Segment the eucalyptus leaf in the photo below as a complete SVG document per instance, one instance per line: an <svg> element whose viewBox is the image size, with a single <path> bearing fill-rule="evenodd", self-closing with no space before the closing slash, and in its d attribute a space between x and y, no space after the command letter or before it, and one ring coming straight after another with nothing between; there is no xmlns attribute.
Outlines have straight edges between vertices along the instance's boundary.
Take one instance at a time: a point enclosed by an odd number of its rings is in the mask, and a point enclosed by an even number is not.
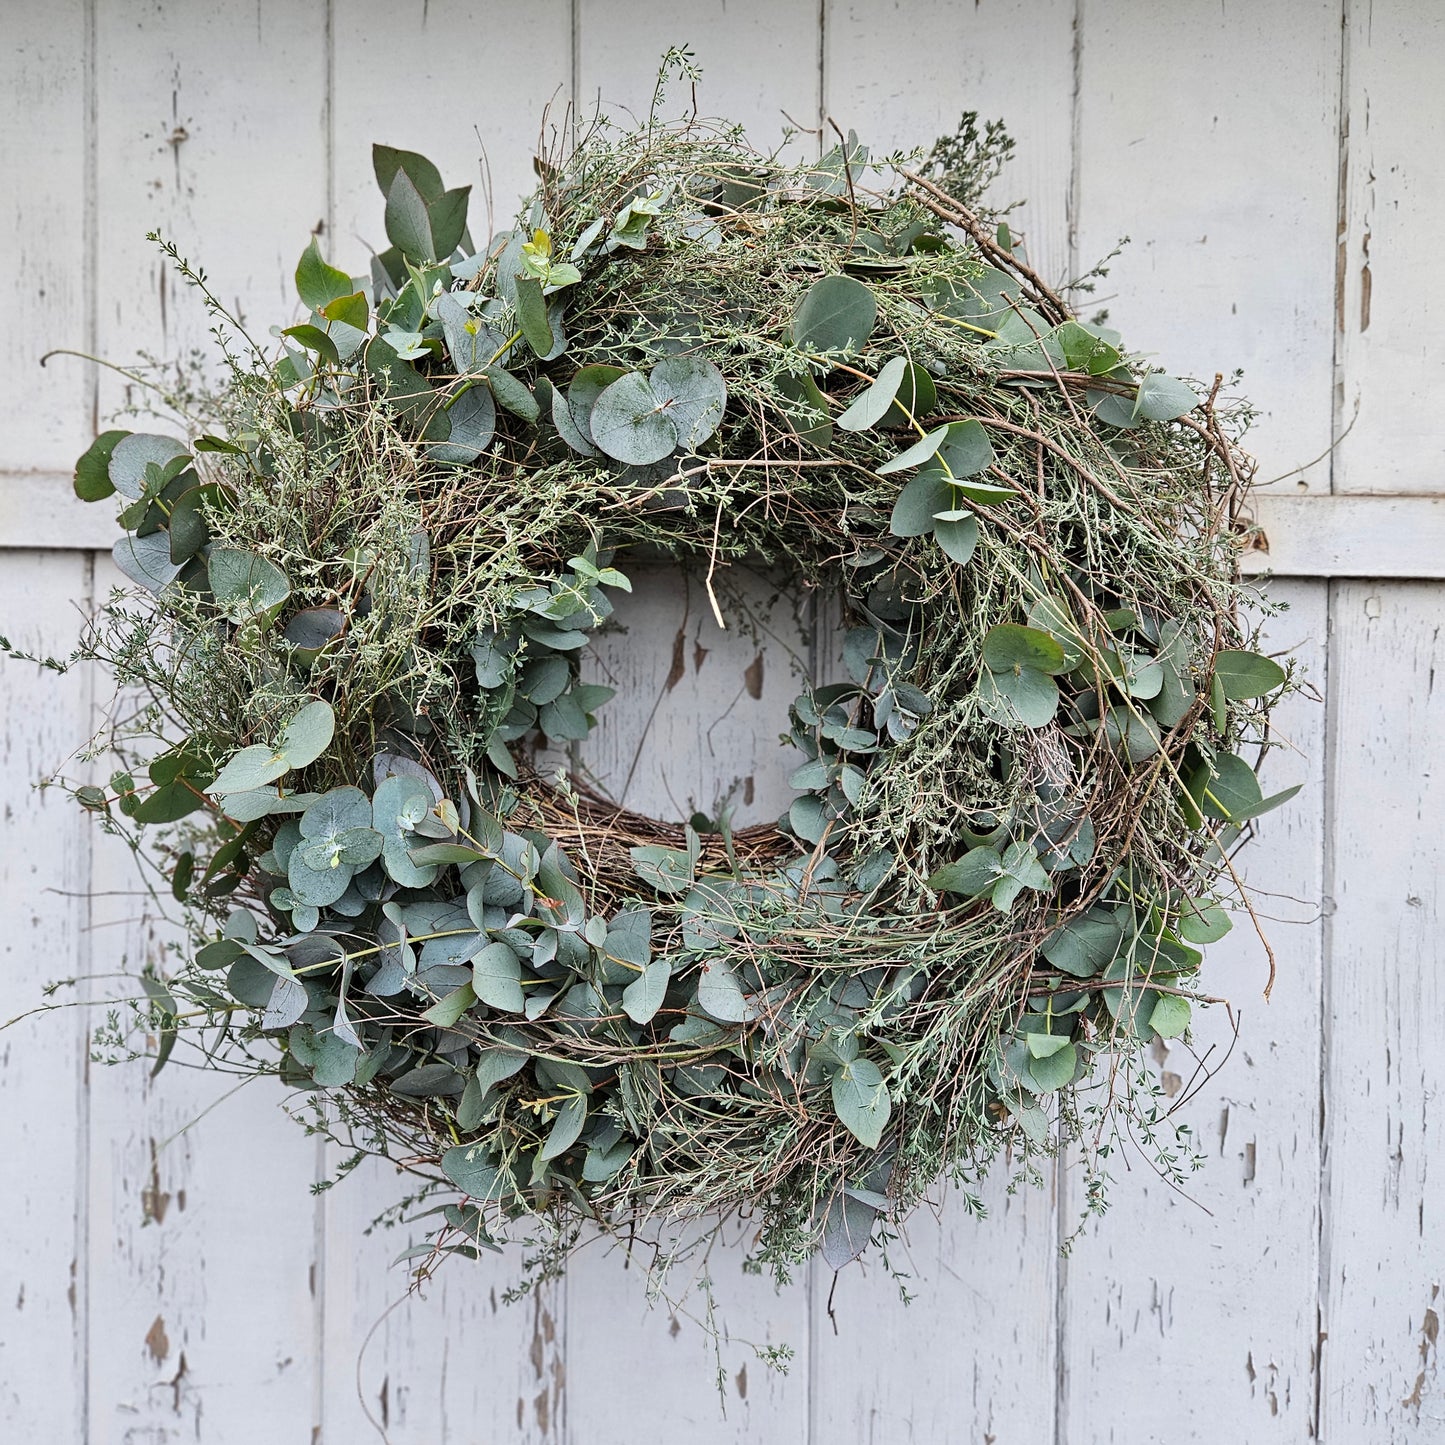
<svg viewBox="0 0 1445 1445"><path fill-rule="evenodd" d="M891 1113L891 1102L888 1091L878 1067L866 1058L859 1058L841 1066L832 1078L832 1098L835 1111L840 1121L866 1148L872 1149L878 1146Z"/></svg>

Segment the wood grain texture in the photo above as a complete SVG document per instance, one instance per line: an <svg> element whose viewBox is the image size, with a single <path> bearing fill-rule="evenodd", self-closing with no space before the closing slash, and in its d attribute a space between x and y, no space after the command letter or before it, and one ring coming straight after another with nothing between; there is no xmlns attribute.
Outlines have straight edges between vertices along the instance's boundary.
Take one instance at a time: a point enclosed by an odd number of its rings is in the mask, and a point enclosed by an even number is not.
<svg viewBox="0 0 1445 1445"><path fill-rule="evenodd" d="M1439 61L1445 41L1445 9L1408 0L1346 0L1346 83L1341 174L1343 188L1338 261L1339 432L1344 433L1335 464L1336 491L1440 492L1445 489L1436 464L1445 435L1436 398L1441 371L1439 332L1445 309L1434 280L1440 200L1438 158L1445 141L1445 108L1440 104Z"/></svg>
<svg viewBox="0 0 1445 1445"><path fill-rule="evenodd" d="M7 6L4 44L0 51L0 131L7 141L0 149L0 193L8 198L0 222L0 255L6 257L0 304L11 337L0 359L0 391L7 420L0 432L0 470L64 466L91 438L91 401L88 368L70 358L56 359L43 371L39 357L52 346L86 350L90 341L86 221L88 216L86 69L89 52L86 5L80 0L59 0L59 4Z"/></svg>
<svg viewBox="0 0 1445 1445"><path fill-rule="evenodd" d="M1261 458L1260 481L1281 477L1327 492L1328 467L1299 471L1326 452L1331 440L1331 320L1340 71L1340 0L1222 0L1217 6L1158 6L1146 0L1083 0L1078 86L1077 265L1085 271L1133 234L1081 312L1105 309L1128 343L1163 367L1210 384L1215 374L1244 369L1243 391L1261 415L1246 444Z"/></svg>
<svg viewBox="0 0 1445 1445"><path fill-rule="evenodd" d="M300 320L292 273L308 238L326 219L326 9L320 5L261 0L241 8L122 0L96 7L97 224L98 352L114 362L129 363L142 351L181 365L180 380L190 375L193 348L202 352L201 377L219 376L207 317L196 292L185 285L146 234L156 228L204 271L219 302L270 347L268 328ZM150 400L135 385L102 373L101 417ZM162 380L172 386L178 377L172 364Z"/></svg>
<svg viewBox="0 0 1445 1445"><path fill-rule="evenodd" d="M565 130L572 71L571 9L566 0L543 0L518 10L460 0L350 0L335 10L332 104L334 217L331 247L337 264L365 273L370 248L384 249L383 200L372 173L371 148L373 141L423 152L438 165L447 186L473 185L468 222L475 245L484 246L492 232L510 227L523 198L537 183L530 161L544 135L543 112L549 108L546 135ZM403 52L409 57L404 80L378 86L375 63L380 50ZM404 95L427 99L405 104Z"/></svg>
<svg viewBox="0 0 1445 1445"><path fill-rule="evenodd" d="M7 1246L0 1254L0 1420L6 1438L83 1445L85 1435L85 1230L83 1187L89 1144L84 1088L87 1019L82 1009L30 1018L0 1034L0 1210ZM0 782L5 800L0 848L0 1024L44 1003L46 984L87 972L90 820L59 790L36 792L36 781L61 769L87 727L88 679L78 672L59 678L34 666L6 660L0 679ZM0 568L0 618L14 645L46 653L66 653L73 641L77 605L90 591L89 559L29 553L10 556ZM74 1003L78 992L67 987L54 1000Z"/></svg>
<svg viewBox="0 0 1445 1445"><path fill-rule="evenodd" d="M1234 934L1210 948L1200 977L1204 992L1228 998L1239 1024L1238 1040L1223 1006L1197 1011L1190 1039L1152 1048L1151 1069L1189 1127L1205 1165L1180 1191L1158 1178L1137 1146L1114 1164L1110 1210L1086 1229L1066 1261L1063 1389L1068 1445L1176 1438L1179 1399L1208 1400L1208 1419L1191 1438L1277 1442L1305 1440L1313 1426L1319 1167L1319 1028L1321 1015L1324 713L1317 699L1297 694L1278 710L1276 736L1282 745L1265 762L1266 793L1302 782L1303 790L1290 804L1259 821L1259 840L1241 859L1279 969L1267 1002L1268 960L1247 916L1236 914ZM1326 587L1298 583L1272 591L1290 610L1270 621L1265 647L1294 652L1316 689L1326 685ZM1075 1172L1069 1228L1083 1221ZM1120 1378L1141 1386L1121 1392ZM1201 1065L1218 1078L1195 1077Z"/></svg>
<svg viewBox="0 0 1445 1445"><path fill-rule="evenodd" d="M1024 201L1008 220L1023 236L1031 261L1048 280L1063 280L1070 274L1069 212L1073 167L1075 0L1004 0L981 5L956 4L948 0L829 0L824 9L826 110L843 128L854 127L876 156L930 146L937 137L954 132L964 111L977 111L980 123L1002 118L1018 148L990 198L1001 207Z"/></svg>
<svg viewBox="0 0 1445 1445"><path fill-rule="evenodd" d="M1445 755L1445 697L1440 672L1442 620L1439 588L1418 583L1337 583L1332 616L1329 816L1331 843L1325 903L1330 953L1324 1035L1325 1178L1321 1268L1323 1350L1318 1437L1326 1441L1434 1441L1445 1437L1445 1413L1436 1348L1445 1271L1440 1168L1445 1132L1436 1104L1445 1090L1445 1068L1437 1037L1445 1001L1439 965L1440 879L1445 860L1440 833L1445 784L1438 761Z"/></svg>
<svg viewBox="0 0 1445 1445"><path fill-rule="evenodd" d="M229 1098L235 1079L195 1070L189 1051L179 1046L171 1063L154 1080L145 1061L91 1068L87 1276L90 1445L169 1445L198 1440L208 1445L247 1445L259 1438L286 1439L311 1431L320 1369L312 1288L317 1257L316 1206L307 1197L318 1166L316 1146L280 1111L281 1090L273 1080L259 1079ZM128 850L92 830L92 956L112 998L137 995L136 976L149 962L162 977L170 971L175 935L144 888ZM97 568L96 593L103 597L122 579L109 563Z"/></svg>
<svg viewBox="0 0 1445 1445"><path fill-rule="evenodd" d="M663 25L657 11L594 0L576 0L577 91L581 116L589 117L600 103L602 113L624 123L629 115L646 120L662 55L669 45L687 45L704 75L697 89L697 113L742 124L759 150L773 151L789 128L798 130L792 151L802 159L818 155L818 141L812 133L821 123L821 51L817 0L693 0ZM673 119L692 110L692 93L686 81L673 81L658 116Z"/></svg>

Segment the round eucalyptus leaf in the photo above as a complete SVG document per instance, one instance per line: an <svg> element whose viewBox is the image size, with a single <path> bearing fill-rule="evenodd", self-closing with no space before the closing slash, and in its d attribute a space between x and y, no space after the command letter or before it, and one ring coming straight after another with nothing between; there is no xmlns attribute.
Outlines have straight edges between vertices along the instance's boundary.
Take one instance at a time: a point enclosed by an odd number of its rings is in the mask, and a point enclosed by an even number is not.
<svg viewBox="0 0 1445 1445"><path fill-rule="evenodd" d="M281 607L290 595L290 584L283 571L258 553L246 549L216 548L210 552L207 564L209 583L218 605L228 618L238 623L262 617Z"/></svg>
<svg viewBox="0 0 1445 1445"><path fill-rule="evenodd" d="M965 565L970 561L979 540L979 525L977 519L971 515L961 519L936 521L933 536L945 553L958 565Z"/></svg>
<svg viewBox="0 0 1445 1445"><path fill-rule="evenodd" d="M953 499L951 487L943 474L930 470L911 479L903 488L894 506L890 520L890 530L895 536L906 537L924 536L934 530L936 514L950 509Z"/></svg>
<svg viewBox="0 0 1445 1445"><path fill-rule="evenodd" d="M677 446L677 431L645 376L639 372L631 372L611 383L597 398L590 412L590 430L595 443L613 459L632 465L645 466L670 456Z"/></svg>
<svg viewBox="0 0 1445 1445"><path fill-rule="evenodd" d="M993 673L1017 673L1026 668L1049 674L1064 672L1068 666L1066 650L1055 638L1041 630L1020 625L1004 623L992 627L984 639L983 662Z"/></svg>
<svg viewBox="0 0 1445 1445"><path fill-rule="evenodd" d="M805 351L849 354L856 352L872 332L877 316L877 303L873 292L863 283L845 275L831 275L814 282L802 299L794 315L791 333L794 344Z"/></svg>
<svg viewBox="0 0 1445 1445"><path fill-rule="evenodd" d="M701 445L715 432L723 417L727 398L727 389L723 375L712 362L701 356L679 356L665 359L652 368L649 379L651 390L675 429L677 439L676 446L690 451Z"/></svg>
<svg viewBox="0 0 1445 1445"><path fill-rule="evenodd" d="M468 463L476 460L495 435L496 406L491 393L486 387L473 385L456 396L439 414L449 427L445 441L433 442L428 448L428 455L441 462Z"/></svg>
<svg viewBox="0 0 1445 1445"><path fill-rule="evenodd" d="M335 730L335 715L330 705L324 701L316 700L305 705L284 728L278 743L277 751L285 760L288 768L301 768L313 762L323 754L332 741Z"/></svg>
<svg viewBox="0 0 1445 1445"><path fill-rule="evenodd" d="M207 790L211 794L222 796L234 793L244 793L259 789L281 777L290 770L291 765L279 751L265 745L253 745L242 749L230 758Z"/></svg>
<svg viewBox="0 0 1445 1445"><path fill-rule="evenodd" d="M142 495L146 465L153 463L163 470L171 461L189 454L186 447L173 438L157 434L133 433L119 439L111 452L108 468L109 480L118 493L132 499L139 499Z"/></svg>
<svg viewBox="0 0 1445 1445"><path fill-rule="evenodd" d="M567 401L574 421L587 442L596 445L590 426L591 412L599 396L612 383L629 374L626 368L599 363L583 367L574 376L567 390Z"/></svg>
<svg viewBox="0 0 1445 1445"><path fill-rule="evenodd" d="M166 586L175 581L181 570L181 564L172 561L169 535L163 530L143 536L125 536L112 546L112 556L117 566L128 579L147 590L158 593Z"/></svg>

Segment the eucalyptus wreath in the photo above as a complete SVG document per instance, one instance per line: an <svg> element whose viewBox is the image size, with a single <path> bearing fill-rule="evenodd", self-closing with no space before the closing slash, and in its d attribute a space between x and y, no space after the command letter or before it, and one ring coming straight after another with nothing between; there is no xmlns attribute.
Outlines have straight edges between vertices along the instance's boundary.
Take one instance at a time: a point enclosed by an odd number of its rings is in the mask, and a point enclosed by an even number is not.
<svg viewBox="0 0 1445 1445"><path fill-rule="evenodd" d="M202 275L166 248L215 313L229 380L181 439L109 430L78 461L76 491L122 501L116 563L143 592L114 595L80 648L115 671L124 699L103 739L124 766L75 795L134 845L183 907L192 948L145 979L161 1065L179 1037L200 1043L207 1066L273 1073L323 1102L327 1128L411 1171L436 1227L424 1251L470 1253L542 1221L567 1243L581 1222L620 1232L653 1219L750 1217L758 1259L783 1271L820 1248L837 1265L887 1233L940 1175L975 1182L1002 1149L1027 1164L1100 1122L1157 1137L1164 1114L1140 1067L1144 1046L1188 1030L1202 954L1241 899L1229 854L1249 821L1287 796L1263 797L1250 756L1267 745L1267 705L1290 680L1241 623L1236 536L1250 465L1236 443L1246 413L1132 356L1115 330L1080 319L981 200L1009 145L972 121L932 151L875 162L852 134L806 165L752 150L735 127L653 119L633 130L598 122L538 160L539 188L515 226L478 246L467 230L468 196L418 153L374 147L389 243L359 280L307 245L294 275L305 318L262 346L219 309ZM741 562L780 566L841 605L844 681L803 687L785 719L797 798L775 826L661 822L620 809L574 764L550 773L536 759L585 741L611 692L581 679L578 662L640 557L662 553L721 576Z"/></svg>

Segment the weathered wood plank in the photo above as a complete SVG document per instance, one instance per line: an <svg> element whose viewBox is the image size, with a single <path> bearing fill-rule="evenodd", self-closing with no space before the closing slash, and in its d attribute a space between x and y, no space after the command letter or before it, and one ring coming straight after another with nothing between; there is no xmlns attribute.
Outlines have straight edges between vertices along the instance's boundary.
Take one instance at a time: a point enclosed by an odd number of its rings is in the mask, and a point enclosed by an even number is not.
<svg viewBox="0 0 1445 1445"><path fill-rule="evenodd" d="M1227 0L1217 7L1161 7L1139 0L1094 5L1084 1L1079 76L1079 167L1076 208L1077 264L1085 270L1134 232L1082 313L1104 307L1129 346L1155 356L1157 364L1204 380L1243 368L1243 391L1261 415L1247 442L1261 459L1260 480L1293 475L1326 452L1331 437L1332 329L1329 301L1333 281L1341 0ZM1312 491L1328 491L1326 470L1306 473ZM1263 144L1262 137L1286 135L1289 145Z"/></svg>
<svg viewBox="0 0 1445 1445"><path fill-rule="evenodd" d="M334 235L329 244L336 263L364 273L369 248L384 249L383 200L372 174L371 145L375 142L421 151L437 164L448 186L473 184L468 221L474 242L483 247L492 231L510 227L522 198L536 183L531 161L543 132L543 111L550 106L547 131L565 126L572 62L571 10L565 0L546 0L511 13L493 6L482 10L464 0L359 0L336 12L333 100ZM397 86L378 84L374 67L378 46L408 55L406 73ZM398 103L405 94L419 98L417 104Z"/></svg>
<svg viewBox="0 0 1445 1445"><path fill-rule="evenodd" d="M1243 365L1245 391L1263 414L1249 440L1261 453L1263 477L1292 472L1326 451L1330 440L1331 236L1340 54L1337 0L1246 5L1227 0L1222 12L1134 3L1084 6L1079 78L1078 254L1083 267L1136 225L1141 237L1113 262L1098 294L1129 345L1157 353L1160 365L1205 379ZM1201 983L1243 1005L1241 1041L1226 1071L1184 1113L1210 1162L1180 1198L1137 1157L1117 1171L1111 1210L1076 1246L1066 1266L1061 1414L1070 1444L1155 1438L1299 1440L1312 1424L1315 1332L1319 935L1312 927L1270 923L1282 971L1270 1007L1259 1004L1265 966L1242 918L1229 945L1211 949ZM1259 828L1264 842L1244 860L1269 916L1310 920L1321 890L1320 710L1294 703L1281 728L1305 755L1277 754L1267 764L1273 787L1306 780L1306 792ZM1271 626L1276 646L1297 646L1320 667L1325 629L1323 588L1293 591L1297 609ZM1161 1391L1116 1388L1124 1369L1134 1378L1178 1380L1186 1398L1208 1392L1210 1411L1185 1426ZM1228 1044L1228 1020L1218 1008L1199 1021L1195 1048L1217 1063ZM1158 1067L1183 1089L1194 1067L1186 1048L1174 1047ZM1284 127L1297 138L1287 153L1258 143ZM1288 248L1288 270L1261 263L1260 255ZM1204 85L1178 82L1184 57Z"/></svg>
<svg viewBox="0 0 1445 1445"><path fill-rule="evenodd" d="M646 120L662 55L668 44L685 44L694 54L704 76L697 88L697 113L742 124L758 149L773 151L785 130L798 130L794 151L801 157L816 156L818 143L811 133L821 124L821 63L817 0L689 0L684 16L670 26L660 25L656 11L615 6L604 0L577 0L577 87L580 113L585 122L598 106L621 125L630 115ZM672 119L691 111L692 97L685 81L673 80L658 116Z"/></svg>
<svg viewBox="0 0 1445 1445"><path fill-rule="evenodd" d="M273 346L268 327L298 319L292 273L309 234L323 223L327 203L324 117L327 76L326 16L323 7L260 0L244 9L167 3L103 5L97 8L97 170L98 352L113 362L129 363L143 350L169 363L161 380L167 386L220 375L203 305L145 234L156 228L200 269L222 305L243 322L263 347ZM149 404L152 394L103 372L100 405L103 419L121 407Z"/></svg>
<svg viewBox="0 0 1445 1445"><path fill-rule="evenodd" d="M1339 243L1338 308L1340 383L1337 429L1343 434L1335 462L1335 491L1439 492L1445 489L1435 464L1445 438L1437 400L1440 371L1438 336L1445 310L1435 278L1438 252L1433 240L1441 222L1438 158L1445 143L1445 108L1439 103L1439 61L1445 41L1445 13L1439 6L1402 0L1347 0L1344 183Z"/></svg>
<svg viewBox="0 0 1445 1445"><path fill-rule="evenodd" d="M908 1309L877 1259L838 1278L831 1319L826 1312L832 1276L820 1263L815 1268L812 1439L1048 1440L1053 1432L1058 1268L1056 1206L1052 1187L1009 1194L1007 1171L1001 1167L976 1190L989 1217L972 1219L955 1192L940 1186L941 1222L922 1212L907 1225L909 1245L891 1253L916 1300ZM827 110L880 153L925 144L954 128L964 110L1004 120L1018 144L1016 158L995 187L1001 205L1021 196L1028 203L1011 217L1045 275L1062 278L1069 270L1067 212L1072 176L1073 3L964 6L945 3L866 4L833 2L825 10ZM941 1392L922 1382L947 1381ZM1026 62L1019 37L1027 28Z"/></svg>
<svg viewBox="0 0 1445 1445"><path fill-rule="evenodd" d="M1073 148L1073 57L1075 6L1072 0L1013 0L967 7L944 0L828 0L824 10L826 109L842 128L854 127L876 156L931 144L940 135L952 133L964 111L977 111L980 123L1002 118L1018 149L990 198L1001 206L1024 202L1009 223L1023 235L1032 261L1046 278L1063 280L1070 273L1069 222Z"/></svg>
<svg viewBox="0 0 1445 1445"><path fill-rule="evenodd" d="M1319 1154L1319 1031L1323 939L1320 915L1325 777L1324 710L1313 697L1298 695L1279 710L1277 736L1287 744L1265 762L1266 792L1303 782L1303 792L1258 824L1259 836L1241 857L1279 967L1271 999L1263 1001L1268 962L1246 915L1238 914L1233 935L1206 950L1203 991L1229 998L1241 1023L1237 1043L1225 1008L1198 1010L1190 1041L1150 1051L1166 1095L1181 1101L1202 1084L1181 1112L1206 1163L1180 1192L1158 1178L1137 1149L1115 1162L1108 1214L1087 1228L1066 1262L1063 1400L1069 1445L1153 1439L1295 1441L1307 1438L1313 1422ZM1269 623L1269 647L1294 650L1317 688L1325 683L1326 587L1320 583L1275 588L1291 610ZM1181 1420L1178 1401L1208 1398L1208 1412ZM1219 1077L1193 1080L1200 1060ZM1069 1208L1077 1217L1085 1203L1076 1191ZM1147 1382L1168 1380L1168 1389L1147 1388ZM1119 1389L1125 1377L1140 1388Z"/></svg>
<svg viewBox="0 0 1445 1445"><path fill-rule="evenodd" d="M314 1424L319 1368L313 1295L316 1211L307 1191L317 1172L317 1147L282 1113L280 1085L261 1079L228 1099L236 1081L225 1075L195 1072L182 1045L171 1064L153 1081L144 1062L91 1068L89 1191L89 1441L147 1440L158 1445L197 1439L229 1445L308 1433ZM164 975L175 936L142 886L130 852L96 832L93 848L90 959L97 974L137 973L148 960ZM98 569L96 593L103 597L122 580L108 562ZM136 985L118 977L107 981L111 996L123 996Z"/></svg>
<svg viewBox="0 0 1445 1445"><path fill-rule="evenodd" d="M1325 904L1331 964L1327 980L1324 1039L1326 1183L1321 1256L1323 1355L1317 1438L1338 1442L1359 1440L1434 1441L1445 1436L1445 1410L1436 1351L1445 1263L1441 1229L1442 1195L1438 1164L1445 1146L1445 1128L1436 1105L1445 1090L1445 1067L1437 1038L1445 1000L1440 968L1443 783L1437 761L1445 754L1445 695L1440 688L1441 598L1437 585L1339 583L1331 615L1330 844Z"/></svg>
<svg viewBox="0 0 1445 1445"><path fill-rule="evenodd" d="M86 350L90 341L87 242L91 200L89 196L86 68L90 53L86 5L80 0L58 0L58 4L7 6L4 49L0 56L0 130L7 142L0 150L0 193L8 197L0 228L0 254L9 257L0 286L1 306L11 338L0 361L0 393L5 399L6 424L0 432L0 470L63 466L91 437L91 386L87 367L71 358L58 358L42 371L39 358L52 346Z"/></svg>
<svg viewBox="0 0 1445 1445"><path fill-rule="evenodd" d="M203 1437L221 1442L288 1437L317 1423L316 1317L311 1291L316 1213L306 1194L317 1168L316 1148L278 1110L279 1092L255 1085L167 1144L225 1091L229 1081L170 1068L151 1085L138 1067L105 1074L92 1103L98 1145L91 1169L91 1432L94 1439ZM295 315L291 275L307 234L325 214L326 15L321 8L265 0L244 9L161 4L97 6L98 350L122 362L142 348L174 360L198 346L213 358L204 310L144 235L157 226L206 271L216 295L267 343L266 327ZM161 958L166 936L137 898L131 861L108 847L96 849L96 878L113 894L97 901L96 959L137 967L148 956ZM102 413L147 400L139 391L108 378L102 382ZM265 1160L266 1193L256 1194L257 1160Z"/></svg>
<svg viewBox="0 0 1445 1445"><path fill-rule="evenodd" d="M420 1294L406 1296L406 1269L388 1267L406 1244L421 1240L422 1228L364 1232L379 1213L408 1191L406 1181L387 1168L367 1166L324 1195L323 1441L330 1445L368 1437L368 1416L382 1423L398 1444L479 1440L556 1441L564 1431L563 1286L551 1285L510 1307L500 1301L522 1276L522 1249L474 1262L450 1260ZM401 5L364 0L336 12L331 100L334 225L327 254L356 273L366 271L367 244L384 247L383 202L372 175L370 148L374 141L422 151L436 163L449 185L473 183L469 228L478 247L512 221L520 197L535 184L531 164L549 101L554 125L564 124L573 66L571 9L558 0L507 13L449 0L413 0ZM409 55L406 83L419 96L448 96L446 107L397 105L395 90L377 84L374 60L378 43ZM341 1154L327 1150L333 1169Z"/></svg>
<svg viewBox="0 0 1445 1445"><path fill-rule="evenodd" d="M0 1256L0 1420L10 1438L80 1445L85 1440L86 1314L84 1177L89 1143L84 1092L87 1016L78 1010L35 1017L0 1033L0 1159L0 1211L8 1244ZM87 729L88 679L79 672L63 677L8 658L0 663L0 783L6 803L0 861L0 1023L43 1004L45 984L85 972L89 940L85 929L91 821L62 792L36 792L38 780L59 770ZM0 628L16 646L46 653L67 653L76 629L75 603L84 601L90 586L88 558L12 554L0 568ZM75 989L58 993L56 1003L76 1000Z"/></svg>

